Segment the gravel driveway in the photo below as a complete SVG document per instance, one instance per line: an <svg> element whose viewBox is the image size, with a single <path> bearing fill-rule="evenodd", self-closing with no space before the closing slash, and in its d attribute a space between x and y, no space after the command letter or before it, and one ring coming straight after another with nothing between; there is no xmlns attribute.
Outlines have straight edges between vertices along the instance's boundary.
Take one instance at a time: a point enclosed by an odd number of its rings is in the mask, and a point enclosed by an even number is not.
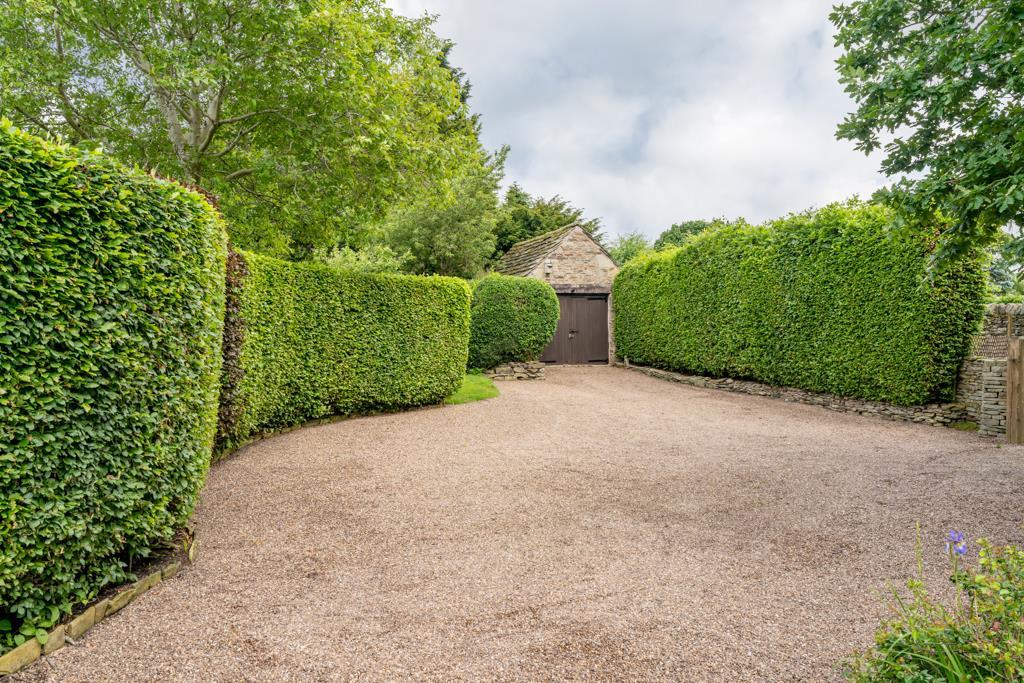
<svg viewBox="0 0 1024 683"><path fill-rule="evenodd" d="M1024 450L965 433L828 412L824 409L671 384L624 369L552 368L546 382L503 384L501 398L479 403L347 421L296 432L256 444L214 468L196 516L201 549L198 563L16 679L76 681L544 680L548 679L734 681L832 680L837 662L851 650L870 644L876 620L885 613L876 591L914 571L914 523L921 521L930 580L944 586L942 535L951 527L1004 542L1024 542L1020 493L1024 487Z"/></svg>

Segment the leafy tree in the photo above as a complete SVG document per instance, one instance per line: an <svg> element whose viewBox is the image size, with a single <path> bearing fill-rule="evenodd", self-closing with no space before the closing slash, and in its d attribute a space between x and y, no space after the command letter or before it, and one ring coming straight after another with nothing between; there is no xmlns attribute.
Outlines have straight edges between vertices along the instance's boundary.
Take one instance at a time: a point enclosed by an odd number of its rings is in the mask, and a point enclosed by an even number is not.
<svg viewBox="0 0 1024 683"><path fill-rule="evenodd" d="M383 232L388 245L396 252L409 254L409 271L418 274L435 274L471 278L481 273L488 258L493 252L495 243L494 231L498 212L498 189L503 176L507 149L503 149L485 163L467 169L454 183L452 192L439 197L430 197L393 210L384 223Z"/></svg>
<svg viewBox="0 0 1024 683"><path fill-rule="evenodd" d="M358 249L354 249L347 246L334 249L328 254L324 260L328 265L344 270L366 273L401 273L408 269L412 259L409 253L397 254L388 246L377 244L371 244Z"/></svg>
<svg viewBox="0 0 1024 683"><path fill-rule="evenodd" d="M633 231L616 237L612 242L609 248L609 253L618 265L624 265L635 258L651 251L651 244L645 236L638 231Z"/></svg>
<svg viewBox="0 0 1024 683"><path fill-rule="evenodd" d="M990 261L989 270L992 294L998 297L1019 297L1024 295L1024 260L1016 246L1022 238L1022 229L1017 224L1010 224L1005 230L1000 232L995 243L990 248Z"/></svg>
<svg viewBox="0 0 1024 683"><path fill-rule="evenodd" d="M699 220L691 220L674 224L660 235L654 243L653 248L659 250L674 246L680 246L688 236L702 232L713 224L711 221Z"/></svg>
<svg viewBox="0 0 1024 683"><path fill-rule="evenodd" d="M859 107L838 126L838 138L852 140L865 154L884 147L883 172L899 179L881 195L898 209L904 221L928 220L938 212L952 218L938 257L945 259L962 252L971 245L990 242L1004 224L1024 218L1024 82L1024 5L1018 0L859 0L837 6L830 17L838 30L836 42L845 52L838 62L841 81Z"/></svg>
<svg viewBox="0 0 1024 683"><path fill-rule="evenodd" d="M520 241L573 224L578 223L599 242L603 242L600 219L585 219L582 211L558 195L548 199L541 197L533 197L515 183L507 189L495 230L496 235L495 258L499 257Z"/></svg>
<svg viewBox="0 0 1024 683"><path fill-rule="evenodd" d="M408 19L396 15L379 0L301 0L281 3L268 0L136 0L119 4L100 0L35 0L0 4L0 108L20 126L60 136L81 146L101 146L127 161L202 186L218 195L238 246L300 257L312 256L315 248L347 243L354 228L382 215L396 201L432 191L480 153L475 125L464 104L468 92L447 63L448 44L433 35L430 18Z"/></svg>

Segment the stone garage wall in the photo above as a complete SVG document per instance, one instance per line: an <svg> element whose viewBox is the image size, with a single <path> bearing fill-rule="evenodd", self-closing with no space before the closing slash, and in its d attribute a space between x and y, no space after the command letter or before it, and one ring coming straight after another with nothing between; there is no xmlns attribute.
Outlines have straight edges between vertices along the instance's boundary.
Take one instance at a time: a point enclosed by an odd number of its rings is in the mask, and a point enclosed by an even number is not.
<svg viewBox="0 0 1024 683"><path fill-rule="evenodd" d="M607 253L580 227L575 227L562 241L528 276L548 281L558 292L576 288L591 292L609 292L613 281L619 269Z"/></svg>

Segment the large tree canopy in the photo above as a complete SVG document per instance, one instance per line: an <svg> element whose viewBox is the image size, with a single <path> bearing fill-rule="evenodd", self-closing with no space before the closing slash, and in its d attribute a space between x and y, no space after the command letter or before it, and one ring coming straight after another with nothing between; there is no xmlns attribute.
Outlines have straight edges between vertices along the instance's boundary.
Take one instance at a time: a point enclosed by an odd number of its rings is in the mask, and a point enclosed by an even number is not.
<svg viewBox="0 0 1024 683"><path fill-rule="evenodd" d="M480 274L495 245L494 229L498 212L498 189L503 177L507 147L483 164L468 167L454 180L452 192L444 196L429 197L392 209L382 227L383 239L394 252L408 255L405 267L409 272L420 274L436 274L470 278Z"/></svg>
<svg viewBox="0 0 1024 683"><path fill-rule="evenodd" d="M219 195L236 241L243 247L304 257L315 248L347 243L354 228L382 215L393 202L425 193L434 194L467 163L478 165L481 154L474 123L465 106L466 87L446 61L450 46L433 35L430 18L411 20L394 15L380 0L331 0L279 2L268 0L129 0L113 3L102 0L33 0L0 4L0 110L22 127L61 136L77 145L102 146L125 160L202 186Z"/></svg>
<svg viewBox="0 0 1024 683"><path fill-rule="evenodd" d="M905 220L930 219L938 212L953 220L940 249L941 258L957 254L971 245L991 241L1006 222L1024 219L1024 3L1019 0L859 0L836 7L831 17L837 28L836 42L845 52L838 63L842 82L859 107L839 126L838 137L855 141L866 154L884 146L883 172L898 179L884 194Z"/></svg>
<svg viewBox="0 0 1024 683"><path fill-rule="evenodd" d="M608 249L609 253L617 264L621 266L651 251L652 246L644 234L638 231L633 231L619 236L613 239Z"/></svg>
<svg viewBox="0 0 1024 683"><path fill-rule="evenodd" d="M494 258L499 257L520 241L573 224L578 223L599 242L603 240L600 219L584 219L583 210L577 208L568 201L557 195L549 199L534 197L514 183L507 189L495 229L496 239Z"/></svg>
<svg viewBox="0 0 1024 683"><path fill-rule="evenodd" d="M654 249L659 250L675 246L681 246L686 239L705 230L714 224L712 221L701 220L689 220L674 224L660 235L654 243Z"/></svg>

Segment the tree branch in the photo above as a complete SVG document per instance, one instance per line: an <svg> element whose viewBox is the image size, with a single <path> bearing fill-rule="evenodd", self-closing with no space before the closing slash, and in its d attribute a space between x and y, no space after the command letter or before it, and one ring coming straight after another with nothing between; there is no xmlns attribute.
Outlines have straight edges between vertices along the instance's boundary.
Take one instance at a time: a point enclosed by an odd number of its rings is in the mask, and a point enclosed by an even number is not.
<svg viewBox="0 0 1024 683"><path fill-rule="evenodd" d="M215 153L208 155L212 158L221 158L225 156L236 147L243 138L255 130L259 126L259 122L238 132L230 143L223 149Z"/></svg>
<svg viewBox="0 0 1024 683"><path fill-rule="evenodd" d="M256 171L252 168L243 168L225 176L225 180L229 182L242 178L246 176L250 175Z"/></svg>
<svg viewBox="0 0 1024 683"><path fill-rule="evenodd" d="M276 112L279 111L278 108L270 108L224 119L219 122L219 125L227 125L239 122L258 116Z"/></svg>

